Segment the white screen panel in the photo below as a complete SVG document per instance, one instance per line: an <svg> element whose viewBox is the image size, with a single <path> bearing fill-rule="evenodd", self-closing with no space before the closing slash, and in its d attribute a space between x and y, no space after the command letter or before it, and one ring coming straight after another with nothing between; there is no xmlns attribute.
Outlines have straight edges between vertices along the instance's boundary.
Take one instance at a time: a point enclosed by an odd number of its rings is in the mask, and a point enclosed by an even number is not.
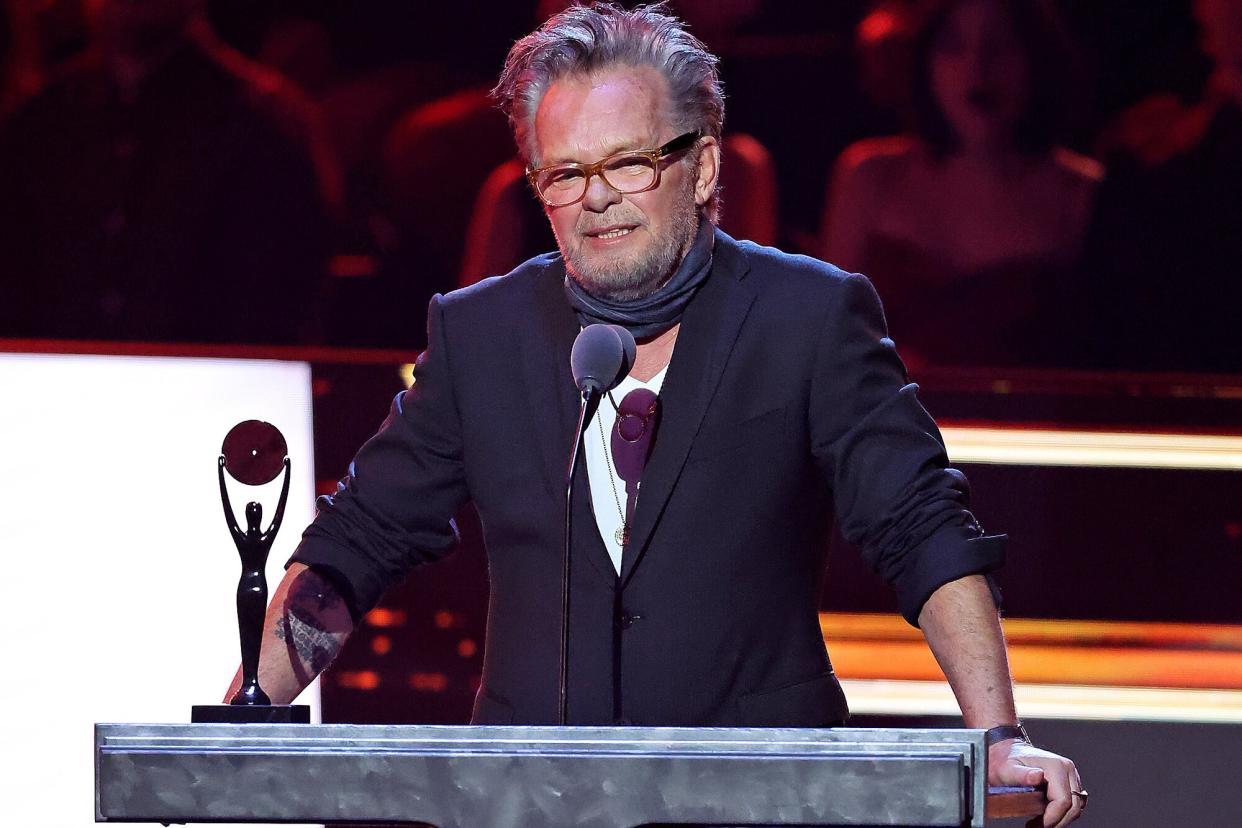
<svg viewBox="0 0 1242 828"><path fill-rule="evenodd" d="M7 588L0 602L5 648L0 707L8 761L0 776L0 825L93 826L92 726L96 722L188 722L191 705L219 703L240 659L234 599L240 563L223 518L215 471L223 435L239 420L260 419L276 425L286 437L294 470L285 520L268 561L270 591L314 510L310 367L306 363L191 358L0 354L0 542ZM279 481L255 489L229 480L230 493L242 527L246 500L260 500L269 524L279 493ZM317 687L302 695L318 719Z"/></svg>

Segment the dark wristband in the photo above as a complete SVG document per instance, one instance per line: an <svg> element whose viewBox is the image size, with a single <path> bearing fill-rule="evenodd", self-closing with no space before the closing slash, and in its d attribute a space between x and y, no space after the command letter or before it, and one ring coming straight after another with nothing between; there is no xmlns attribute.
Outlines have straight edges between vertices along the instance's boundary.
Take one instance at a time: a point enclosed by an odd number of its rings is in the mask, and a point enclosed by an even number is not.
<svg viewBox="0 0 1242 828"><path fill-rule="evenodd" d="M999 742L1011 739L1018 739L1028 744L1032 743L1023 725L1020 723L1016 725L1002 725L985 730L985 741L987 748Z"/></svg>

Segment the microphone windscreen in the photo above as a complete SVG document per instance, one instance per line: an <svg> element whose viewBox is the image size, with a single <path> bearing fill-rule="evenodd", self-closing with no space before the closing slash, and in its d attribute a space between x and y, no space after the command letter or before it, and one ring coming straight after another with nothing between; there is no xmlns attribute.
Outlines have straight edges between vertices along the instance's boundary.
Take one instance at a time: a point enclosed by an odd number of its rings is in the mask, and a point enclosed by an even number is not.
<svg viewBox="0 0 1242 828"><path fill-rule="evenodd" d="M621 338L611 326L603 324L593 324L585 327L578 335L571 350L571 369L575 383L581 393L591 389L597 393L604 393L616 385L624 375L621 371L625 361L625 348Z"/></svg>
<svg viewBox="0 0 1242 828"><path fill-rule="evenodd" d="M634 364L636 356L636 342L634 337L628 329L618 325L610 325L618 335L623 347L623 362L614 385L621 382L630 372Z"/></svg>

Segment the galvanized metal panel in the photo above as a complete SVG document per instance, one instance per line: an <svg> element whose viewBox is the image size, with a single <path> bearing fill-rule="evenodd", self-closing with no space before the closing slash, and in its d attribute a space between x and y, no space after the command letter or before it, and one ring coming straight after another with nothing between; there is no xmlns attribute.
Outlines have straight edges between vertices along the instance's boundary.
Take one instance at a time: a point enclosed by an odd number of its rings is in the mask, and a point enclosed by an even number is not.
<svg viewBox="0 0 1242 828"><path fill-rule="evenodd" d="M425 821L444 828L486 826L590 826L621 828L655 822L809 825L983 825L982 731L753 729L222 725L98 725L96 729L97 813L98 821Z"/></svg>

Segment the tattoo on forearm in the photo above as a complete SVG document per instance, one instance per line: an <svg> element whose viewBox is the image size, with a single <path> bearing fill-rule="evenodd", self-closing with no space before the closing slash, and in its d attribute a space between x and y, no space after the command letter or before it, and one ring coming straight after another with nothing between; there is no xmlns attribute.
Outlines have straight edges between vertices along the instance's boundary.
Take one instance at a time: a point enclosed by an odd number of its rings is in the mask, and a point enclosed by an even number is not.
<svg viewBox="0 0 1242 828"><path fill-rule="evenodd" d="M274 635L291 646L304 666L314 675L326 669L342 647L345 635L327 629L324 622L329 617L347 612L340 596L318 576L304 575L292 584L285 601L284 612L276 621Z"/></svg>
<svg viewBox="0 0 1242 828"><path fill-rule="evenodd" d="M339 648L339 644L334 636L318 627L311 622L297 617L292 611L278 619L274 632L277 638L286 642L291 642L298 656L306 667L314 674L321 672L331 663Z"/></svg>

